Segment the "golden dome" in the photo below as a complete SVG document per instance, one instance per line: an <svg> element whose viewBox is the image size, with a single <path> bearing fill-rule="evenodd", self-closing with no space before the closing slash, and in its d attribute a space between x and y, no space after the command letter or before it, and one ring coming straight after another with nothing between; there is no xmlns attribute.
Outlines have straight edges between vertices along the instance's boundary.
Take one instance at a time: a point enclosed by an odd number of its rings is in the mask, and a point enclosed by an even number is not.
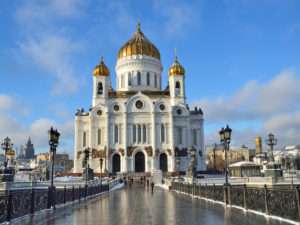
<svg viewBox="0 0 300 225"><path fill-rule="evenodd" d="M169 76L174 75L183 75L185 74L185 70L181 64L179 62L177 58L177 57L176 55L175 60L174 62L169 69Z"/></svg>
<svg viewBox="0 0 300 225"><path fill-rule="evenodd" d="M103 57L101 57L101 61L100 61L99 65L97 65L93 71L93 75L96 76L109 76L110 72L109 74L109 70L105 64L104 65Z"/></svg>
<svg viewBox="0 0 300 225"><path fill-rule="evenodd" d="M120 59L127 56L138 55L143 55L150 56L155 58L160 59L160 54L159 50L155 47L155 45L150 42L145 36L141 30L139 22L137 26L137 31L134 33L133 37L122 46L118 53L118 59Z"/></svg>

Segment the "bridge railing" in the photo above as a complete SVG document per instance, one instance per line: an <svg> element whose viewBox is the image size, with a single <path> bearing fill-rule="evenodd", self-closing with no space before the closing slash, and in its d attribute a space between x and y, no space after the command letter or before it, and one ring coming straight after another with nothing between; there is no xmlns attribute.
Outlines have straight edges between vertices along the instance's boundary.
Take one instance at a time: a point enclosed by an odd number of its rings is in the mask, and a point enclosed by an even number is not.
<svg viewBox="0 0 300 225"><path fill-rule="evenodd" d="M86 186L84 182L55 182L55 186L52 190L48 182L17 182L1 185L5 189L0 190L0 223L14 219L28 214L32 214L37 211L51 208L55 209L56 206L74 202L79 202L82 200L109 190L121 181L118 179L101 181L100 179L88 182Z"/></svg>
<svg viewBox="0 0 300 225"><path fill-rule="evenodd" d="M296 221L300 221L300 186L294 185L295 186L285 185L236 185L232 184L228 185L202 184L191 184L179 182L172 182L172 190L192 195L197 197L204 198L225 203L226 205L233 206L238 206L247 209L261 212L268 215L272 215Z"/></svg>

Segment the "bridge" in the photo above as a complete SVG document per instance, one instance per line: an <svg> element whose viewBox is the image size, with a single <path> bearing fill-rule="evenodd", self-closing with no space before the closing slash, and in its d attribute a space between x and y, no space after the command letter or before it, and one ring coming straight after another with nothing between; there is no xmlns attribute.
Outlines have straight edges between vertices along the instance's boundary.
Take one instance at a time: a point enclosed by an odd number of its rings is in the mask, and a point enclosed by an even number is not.
<svg viewBox="0 0 300 225"><path fill-rule="evenodd" d="M106 193L101 194L76 204L63 205L54 211L46 211L33 216L27 216L20 220L13 220L11 224L21 225L28 224L43 224L60 225L67 224L118 225L155 225L174 224L183 225L187 224L192 225L210 225L262 225L266 224L271 225L279 224L284 225L293 223L282 219L278 220L271 217L262 216L257 214L243 211L234 207L227 207L215 201L201 199L196 196L198 192L194 190L191 185L183 184L173 184L175 191L170 191L165 188L155 187L152 194L151 188L137 181L132 185L126 185L125 187ZM222 195L222 190L218 193Z"/></svg>

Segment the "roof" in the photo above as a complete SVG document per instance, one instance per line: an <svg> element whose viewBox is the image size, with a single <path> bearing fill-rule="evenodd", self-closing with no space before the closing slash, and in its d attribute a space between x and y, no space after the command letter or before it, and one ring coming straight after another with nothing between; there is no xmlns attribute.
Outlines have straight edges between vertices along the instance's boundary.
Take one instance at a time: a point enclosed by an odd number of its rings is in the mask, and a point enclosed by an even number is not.
<svg viewBox="0 0 300 225"><path fill-rule="evenodd" d="M241 162L237 162L229 165L229 167L249 167L256 166L260 166L260 165L250 161L239 161Z"/></svg>

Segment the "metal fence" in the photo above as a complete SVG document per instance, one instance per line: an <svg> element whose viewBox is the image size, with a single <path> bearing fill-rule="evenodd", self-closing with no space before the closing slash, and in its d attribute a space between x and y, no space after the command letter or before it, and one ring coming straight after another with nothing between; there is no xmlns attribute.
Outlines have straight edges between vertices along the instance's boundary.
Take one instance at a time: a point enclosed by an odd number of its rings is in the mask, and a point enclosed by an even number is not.
<svg viewBox="0 0 300 225"><path fill-rule="evenodd" d="M94 181L89 183L88 185L81 185L70 184L62 186L55 186L54 191L49 187L34 185L30 188L28 188L28 184L23 190L20 185L18 188L11 188L4 190L0 190L0 223L12 220L12 219L36 212L44 209L51 208L51 205L55 209L56 206L76 201L80 201L88 197L107 191L118 183L119 183L119 178L110 182L107 182L103 184Z"/></svg>
<svg viewBox="0 0 300 225"><path fill-rule="evenodd" d="M280 217L296 221L300 220L300 186L283 186L285 185L269 186L266 185L262 186L236 185L207 185L191 184L176 182L172 182L172 189L181 192L209 199L226 203L230 205L238 206L247 209L253 210Z"/></svg>

